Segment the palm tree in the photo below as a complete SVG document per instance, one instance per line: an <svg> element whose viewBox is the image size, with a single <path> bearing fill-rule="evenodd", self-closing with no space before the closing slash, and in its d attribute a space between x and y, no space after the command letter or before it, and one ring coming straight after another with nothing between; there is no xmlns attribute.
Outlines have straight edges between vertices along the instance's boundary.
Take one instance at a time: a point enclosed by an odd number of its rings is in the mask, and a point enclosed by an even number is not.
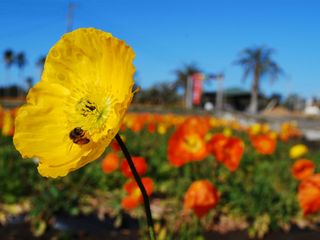
<svg viewBox="0 0 320 240"><path fill-rule="evenodd" d="M6 68L5 85L10 85L11 78L10 73L10 69L14 62L14 54L13 50L9 49L6 49L3 54L3 58ZM4 95L5 96L7 96L9 91L8 90L5 86Z"/></svg>
<svg viewBox="0 0 320 240"><path fill-rule="evenodd" d="M26 59L25 54L22 52L21 52L17 54L15 58L15 61L19 69L22 70L25 66L27 62Z"/></svg>
<svg viewBox="0 0 320 240"><path fill-rule="evenodd" d="M14 61L14 52L10 49L6 49L8 50L5 50L3 54L3 58L7 68L10 68Z"/></svg>
<svg viewBox="0 0 320 240"><path fill-rule="evenodd" d="M23 70L25 66L27 63L26 57L24 53L22 52L18 53L17 53L14 60L15 60L15 62L19 69L20 73L20 78L23 78Z"/></svg>
<svg viewBox="0 0 320 240"><path fill-rule="evenodd" d="M27 77L25 81L26 81L27 86L28 90L32 87L33 83L33 78L31 77Z"/></svg>
<svg viewBox="0 0 320 240"><path fill-rule="evenodd" d="M184 92L184 99L186 104L188 95L187 90L188 78L194 74L202 71L197 67L197 65L193 63L190 64L186 64L182 67L184 68L174 70L174 73L176 77L176 79L173 85L173 88L177 90L177 89L182 88Z"/></svg>
<svg viewBox="0 0 320 240"><path fill-rule="evenodd" d="M23 71L25 66L27 62L25 54L22 52L20 52L16 54L15 59L14 58L15 63L19 69L19 77L21 80L22 83L23 75ZM20 96L21 90L20 92L20 88L18 88L18 96Z"/></svg>
<svg viewBox="0 0 320 240"><path fill-rule="evenodd" d="M36 66L40 68L41 69L41 73L42 73L46 58L46 56L44 55L42 56L38 57L40 58L36 61Z"/></svg>
<svg viewBox="0 0 320 240"><path fill-rule="evenodd" d="M239 58L237 59L235 63L244 67L244 73L243 77L244 81L249 75L252 75L253 79L251 87L251 97L250 104L248 110L251 113L257 113L258 107L258 100L260 80L264 77L268 77L272 81L276 80L282 72L282 70L277 63L272 60L271 56L274 52L274 50L266 47L257 47L253 48L247 48L243 50L240 54Z"/></svg>

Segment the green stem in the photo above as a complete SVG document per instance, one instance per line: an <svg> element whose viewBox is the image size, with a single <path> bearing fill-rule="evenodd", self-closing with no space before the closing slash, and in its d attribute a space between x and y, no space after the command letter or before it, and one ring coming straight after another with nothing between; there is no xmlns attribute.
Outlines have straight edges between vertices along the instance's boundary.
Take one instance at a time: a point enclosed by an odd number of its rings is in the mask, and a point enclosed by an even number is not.
<svg viewBox="0 0 320 240"><path fill-rule="evenodd" d="M121 138L119 134L118 133L115 137L122 151L126 158L132 172L135 180L142 194L142 195L144 202L145 211L147 220L149 236L151 240L155 240L155 234L153 224L152 214L151 214L149 197L148 196L144 186L138 173L133 162L130 154Z"/></svg>

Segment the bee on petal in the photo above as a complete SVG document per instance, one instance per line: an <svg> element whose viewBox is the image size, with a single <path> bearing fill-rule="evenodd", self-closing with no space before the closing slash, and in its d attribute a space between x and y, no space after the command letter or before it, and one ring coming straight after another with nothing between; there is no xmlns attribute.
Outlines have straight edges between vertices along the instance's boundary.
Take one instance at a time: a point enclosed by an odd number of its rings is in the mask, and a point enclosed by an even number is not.
<svg viewBox="0 0 320 240"><path fill-rule="evenodd" d="M89 139L85 137L85 131L78 127L74 128L70 133L69 135L70 139L74 142L73 143L80 145L83 145L89 143L90 141Z"/></svg>

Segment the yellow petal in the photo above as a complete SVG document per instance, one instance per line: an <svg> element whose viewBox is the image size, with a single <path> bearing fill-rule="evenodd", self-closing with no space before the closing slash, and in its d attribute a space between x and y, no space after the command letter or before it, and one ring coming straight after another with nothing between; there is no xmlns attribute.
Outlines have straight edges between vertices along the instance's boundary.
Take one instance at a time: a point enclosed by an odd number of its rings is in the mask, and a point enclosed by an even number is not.
<svg viewBox="0 0 320 240"><path fill-rule="evenodd" d="M40 161L38 168L41 175L49 177L65 176L71 171L75 170L96 159L100 156L119 130L121 122L133 96L132 92L134 67L132 63L134 56L133 50L122 41L105 32L92 28L87 29L80 29L64 35L52 48L47 56L41 81L35 87L31 89L27 97L27 104L18 111L16 119L16 127L14 139L14 144L24 157L38 157ZM72 133L76 129L81 129L81 136L74 137ZM79 141L80 137L86 141Z"/></svg>

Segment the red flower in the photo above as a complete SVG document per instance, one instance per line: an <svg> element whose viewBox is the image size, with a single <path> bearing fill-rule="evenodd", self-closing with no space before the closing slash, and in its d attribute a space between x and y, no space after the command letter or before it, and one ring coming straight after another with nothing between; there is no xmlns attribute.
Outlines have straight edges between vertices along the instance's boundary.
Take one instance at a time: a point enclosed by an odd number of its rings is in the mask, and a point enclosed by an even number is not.
<svg viewBox="0 0 320 240"><path fill-rule="evenodd" d="M218 133L218 134L213 135L211 139L208 143L208 149L215 157L217 161L222 162L224 158L224 153L225 145L226 145L228 141L228 137L223 134Z"/></svg>
<svg viewBox="0 0 320 240"><path fill-rule="evenodd" d="M148 129L149 133L154 133L156 129L156 124L152 122L148 124Z"/></svg>
<svg viewBox="0 0 320 240"><path fill-rule="evenodd" d="M139 188L136 182L132 179L127 182L124 186L124 188L128 195L123 199L121 204L123 208L129 210L134 208L143 203L143 198ZM148 197L152 194L154 186L153 182L151 178L145 177L146 178L142 178L142 182L146 190Z"/></svg>
<svg viewBox="0 0 320 240"><path fill-rule="evenodd" d="M119 145L116 140L113 139L110 144L111 145L109 145L114 152L119 152L121 149Z"/></svg>
<svg viewBox="0 0 320 240"><path fill-rule="evenodd" d="M276 148L276 138L269 134L260 134L262 135L257 135L251 136L251 143L258 153L265 155L269 155L273 154Z"/></svg>
<svg viewBox="0 0 320 240"><path fill-rule="evenodd" d="M142 157L132 157L132 160L134 164L139 175L141 176L145 174L147 170L147 165L146 160ZM127 161L125 160L123 160L121 166L121 170L124 176L125 176L128 178L129 178L133 177L133 175L129 165Z"/></svg>
<svg viewBox="0 0 320 240"><path fill-rule="evenodd" d="M185 194L184 199L184 209L189 210L187 209L192 209L199 218L200 218L208 213L210 209L214 208L218 202L219 200L219 195L215 187L207 180L200 180L193 182Z"/></svg>
<svg viewBox="0 0 320 240"><path fill-rule="evenodd" d="M309 177L308 177L301 182L299 187L298 190L298 198L300 206L303 210L304 214L305 215L318 212L320 209L320 174L316 174Z"/></svg>
<svg viewBox="0 0 320 240"><path fill-rule="evenodd" d="M208 147L210 152L214 155L217 161L222 163L223 164L231 171L235 171L239 166L242 157L244 152L244 145L243 141L239 138L231 136L232 137L228 137L222 134L215 134L208 143Z"/></svg>
<svg viewBox="0 0 320 240"><path fill-rule="evenodd" d="M292 167L291 170L292 175L298 180L302 180L314 174L315 166L313 162L307 159L300 159L295 162Z"/></svg>
<svg viewBox="0 0 320 240"><path fill-rule="evenodd" d="M119 165L119 158L117 154L112 152L108 154L107 154L105 158L103 159L101 164L102 170L105 173L110 173L118 169Z"/></svg>

